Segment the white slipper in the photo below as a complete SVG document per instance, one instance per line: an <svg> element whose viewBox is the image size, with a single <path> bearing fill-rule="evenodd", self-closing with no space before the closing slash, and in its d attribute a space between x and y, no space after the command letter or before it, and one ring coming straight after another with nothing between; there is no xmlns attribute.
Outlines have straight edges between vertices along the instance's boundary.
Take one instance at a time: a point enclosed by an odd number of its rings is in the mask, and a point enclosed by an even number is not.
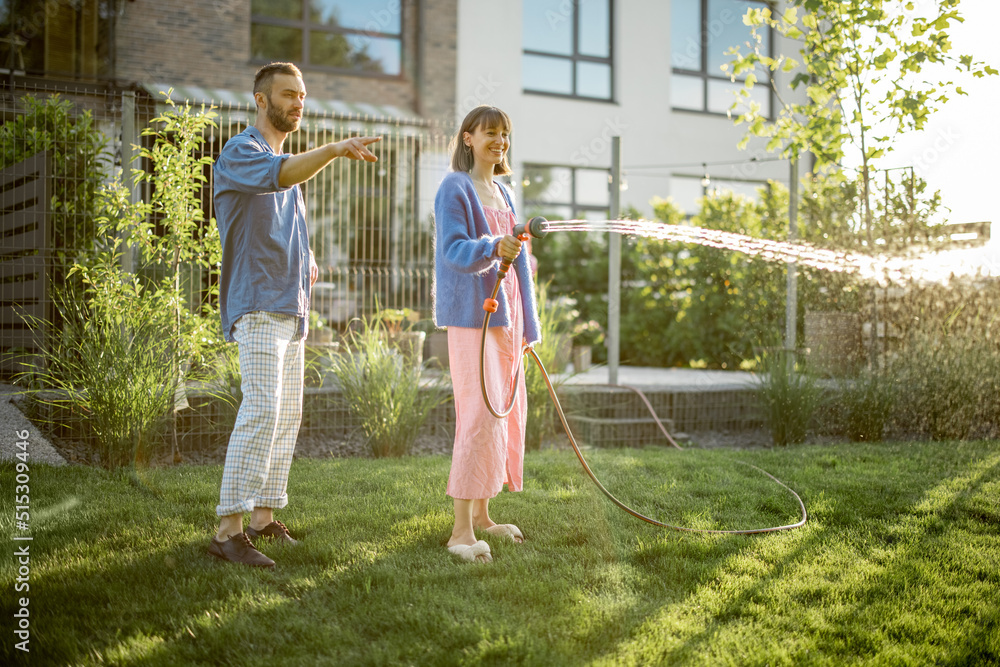
<svg viewBox="0 0 1000 667"><path fill-rule="evenodd" d="M487 532L494 535L510 537L515 543L522 543L524 539L523 535L516 525L510 524L498 524L485 529Z"/></svg>
<svg viewBox="0 0 1000 667"><path fill-rule="evenodd" d="M482 562L492 562L492 557L489 545L484 541L480 540L473 545L456 545L448 547L448 551L468 562L476 562L481 557L485 557Z"/></svg>

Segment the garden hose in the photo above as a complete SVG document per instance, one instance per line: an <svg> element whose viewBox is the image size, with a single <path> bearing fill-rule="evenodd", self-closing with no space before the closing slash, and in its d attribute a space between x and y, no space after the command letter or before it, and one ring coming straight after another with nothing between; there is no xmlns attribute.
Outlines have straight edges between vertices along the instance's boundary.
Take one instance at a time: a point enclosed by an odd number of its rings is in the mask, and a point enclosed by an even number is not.
<svg viewBox="0 0 1000 667"><path fill-rule="evenodd" d="M496 299L501 283L511 265L511 260L503 259L492 296L484 302L485 315L483 324L480 357L480 378L483 397L490 412L497 418L503 418L509 415L513 407L518 391L518 380L523 369L523 356L529 353L534 359L543 377L554 406L571 445L585 472L602 493L617 507L634 517L652 525L677 531L691 533L745 535L782 531L802 527L807 521L806 507L798 494L780 480L762 469L751 464L737 461L758 471L789 492L797 501L800 511L800 520L791 524L760 528L725 530L691 528L664 523L646 516L631 508L619 500L601 483L588 464L572 432L550 378L540 358L531 346L524 344L517 360L517 368L513 376L510 402L503 411L495 410L487 391L485 379L485 360L486 338L491 314L497 310L498 303ZM547 233L546 220L538 215L526 224L514 226L513 235L524 241L530 238L540 238ZM624 385L607 385L613 387L627 389L637 394L646 406L660 430L674 448L682 449L659 419L645 395L637 388Z"/></svg>
<svg viewBox="0 0 1000 667"><path fill-rule="evenodd" d="M523 368L523 352L518 356L516 369L513 374L510 391L510 400L506 408L499 411L494 407L488 393L485 381L485 361L487 333L491 314L497 311L499 303L497 298L502 281L514 260L503 258L491 296L484 301L483 308L486 313L483 321L480 354L480 376L482 393L488 409L496 418L504 418L508 416L513 408L518 392L519 379ZM519 223L512 229L512 235L516 237L523 242L531 238L543 238L547 233L546 218L537 216L530 219L526 224Z"/></svg>

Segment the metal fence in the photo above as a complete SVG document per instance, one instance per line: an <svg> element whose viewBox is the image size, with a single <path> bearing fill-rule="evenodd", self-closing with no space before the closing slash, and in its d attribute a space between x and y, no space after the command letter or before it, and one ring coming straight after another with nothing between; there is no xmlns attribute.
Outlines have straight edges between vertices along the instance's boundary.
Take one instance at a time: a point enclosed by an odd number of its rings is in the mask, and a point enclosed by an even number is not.
<svg viewBox="0 0 1000 667"><path fill-rule="evenodd" d="M10 374L12 353L45 344L42 335L30 318L53 319L52 294L77 256L94 242L97 190L111 180L125 178L122 165L134 165L135 146L147 140L141 132L165 107L165 98L140 89L96 85L60 86L44 83L28 86L7 81L0 85L0 139L2 154L0 229L0 346L6 375ZM438 184L447 170L448 130L429 122L329 110L309 112L307 107L300 130L288 136L284 149L294 153L355 135L378 135L384 138L372 148L380 160L374 164L338 159L303 186L312 245L321 274L313 292L312 309L333 328L345 328L352 319L386 308L409 308L425 319L430 317L433 262L433 199ZM216 158L227 140L253 123L256 112L250 104L208 99L179 99L174 93L176 104L207 108L217 114L215 127L205 136L204 153ZM208 167L201 195L206 222L212 220L212 170ZM207 292L208 277L203 277L202 291ZM133 197L149 195L138 190Z"/></svg>

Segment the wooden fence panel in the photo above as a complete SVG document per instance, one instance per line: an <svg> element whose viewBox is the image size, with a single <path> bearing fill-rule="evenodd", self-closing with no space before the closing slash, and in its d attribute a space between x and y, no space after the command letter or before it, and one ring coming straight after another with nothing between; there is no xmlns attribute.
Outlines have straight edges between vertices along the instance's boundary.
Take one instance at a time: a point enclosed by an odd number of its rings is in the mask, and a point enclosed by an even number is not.
<svg viewBox="0 0 1000 667"><path fill-rule="evenodd" d="M48 211L50 206L49 153L43 152L0 171L0 363L5 374L19 369L20 359L11 353L22 350L28 357L43 344L41 329L32 329L26 318L49 319L51 315L45 257L48 249Z"/></svg>

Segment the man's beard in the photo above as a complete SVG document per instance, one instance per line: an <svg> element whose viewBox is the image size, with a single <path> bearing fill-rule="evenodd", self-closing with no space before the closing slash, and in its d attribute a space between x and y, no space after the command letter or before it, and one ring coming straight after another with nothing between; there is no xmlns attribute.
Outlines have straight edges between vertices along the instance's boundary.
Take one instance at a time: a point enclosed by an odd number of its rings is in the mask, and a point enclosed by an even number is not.
<svg viewBox="0 0 1000 667"><path fill-rule="evenodd" d="M268 98L269 103L267 111L267 117L272 126L279 131L287 133L297 130L297 119L289 119L287 113L281 112Z"/></svg>

